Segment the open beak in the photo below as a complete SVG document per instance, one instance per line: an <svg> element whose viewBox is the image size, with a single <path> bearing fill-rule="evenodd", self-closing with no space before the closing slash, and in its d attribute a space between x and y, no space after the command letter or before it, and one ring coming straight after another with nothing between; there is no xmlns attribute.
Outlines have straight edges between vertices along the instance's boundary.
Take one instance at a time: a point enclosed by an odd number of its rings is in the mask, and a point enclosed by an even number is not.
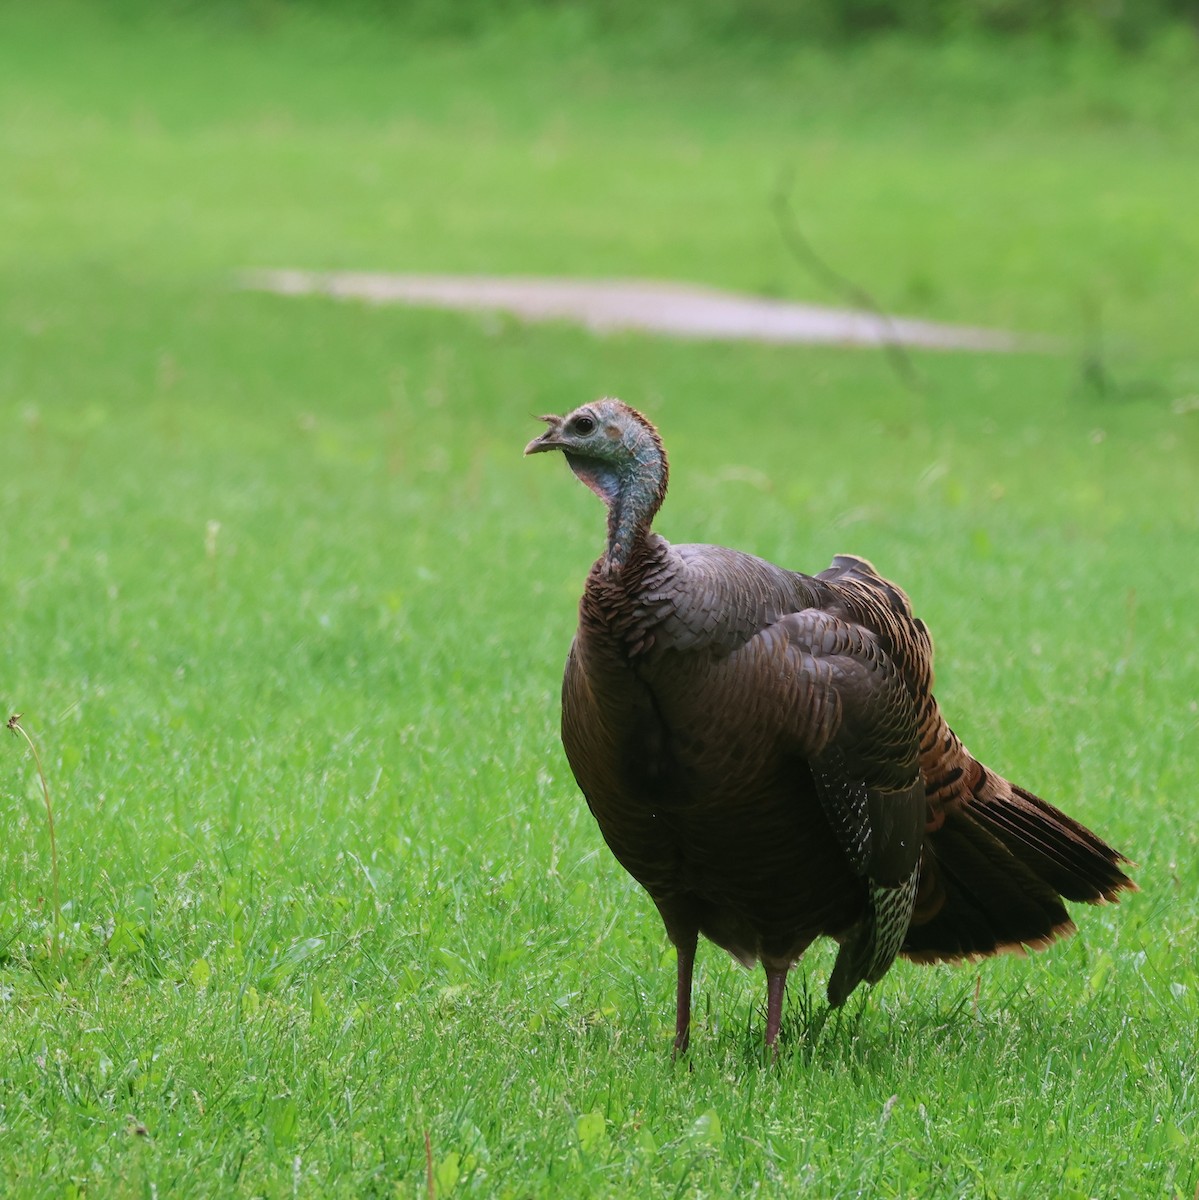
<svg viewBox="0 0 1199 1200"><path fill-rule="evenodd" d="M549 451L561 448L563 444L560 438L561 418L553 415L546 415L537 418L547 423L550 427L545 433L529 442L524 451L525 455Z"/></svg>

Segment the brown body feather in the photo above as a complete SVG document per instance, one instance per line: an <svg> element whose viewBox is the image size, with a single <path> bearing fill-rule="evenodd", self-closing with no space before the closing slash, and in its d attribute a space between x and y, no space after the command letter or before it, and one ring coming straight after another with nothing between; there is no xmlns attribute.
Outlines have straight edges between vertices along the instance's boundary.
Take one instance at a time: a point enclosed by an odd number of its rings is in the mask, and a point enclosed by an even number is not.
<svg viewBox="0 0 1199 1200"><path fill-rule="evenodd" d="M860 559L842 556L817 576L802 575L721 546L670 545L648 529L665 489L665 457L652 425L617 401L603 401L561 419L529 449L564 449L573 468L609 505L609 549L589 575L563 683L562 738L573 773L614 855L651 895L679 952L678 1047L686 1044L692 957L700 933L745 962L762 961L770 982L767 1038L775 1039L785 973L815 937L830 935L843 944L828 990L839 1004L860 981L877 981L899 953L918 962L963 960L1046 943L1073 928L1061 899L1100 902L1133 885L1120 868L1125 858L1066 815L978 763L949 728L933 696L932 641L901 590ZM640 458L623 476L587 435L568 440L580 413ZM636 469L657 473L654 495L638 499Z"/></svg>

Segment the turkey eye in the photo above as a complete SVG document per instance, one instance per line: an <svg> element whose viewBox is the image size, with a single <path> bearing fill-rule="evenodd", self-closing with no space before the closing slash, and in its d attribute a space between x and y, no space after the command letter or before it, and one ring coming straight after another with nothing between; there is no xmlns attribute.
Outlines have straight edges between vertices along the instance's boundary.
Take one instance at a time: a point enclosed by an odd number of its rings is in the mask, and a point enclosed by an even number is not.
<svg viewBox="0 0 1199 1200"><path fill-rule="evenodd" d="M575 430L577 433L585 436L593 432L596 426L594 419L588 416L580 416L574 423Z"/></svg>

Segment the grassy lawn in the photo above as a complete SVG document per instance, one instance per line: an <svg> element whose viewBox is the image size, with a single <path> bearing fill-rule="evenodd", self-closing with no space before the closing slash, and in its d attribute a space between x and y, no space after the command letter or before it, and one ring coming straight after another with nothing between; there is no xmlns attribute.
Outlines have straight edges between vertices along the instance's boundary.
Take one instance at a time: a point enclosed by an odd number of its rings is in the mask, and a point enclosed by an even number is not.
<svg viewBox="0 0 1199 1200"><path fill-rule="evenodd" d="M18 1196L425 1196L427 1140L437 1196L765 1195L1188 1197L1199 1183L1199 1065L1196 547L1199 542L1199 225L1199 87L1181 42L1130 64L1087 51L884 45L836 58L810 51L697 62L587 45L568 25L523 26L461 46L312 18L202 26L11 6L0 13L0 718L17 711L42 753L55 806L64 923L55 952L46 816L31 754L19 738L0 744L0 1191ZM821 947L793 974L779 1063L761 1061L763 979L702 948L691 1064L672 1063L673 958L651 905L604 850L557 743L557 688L583 577L602 540L602 511L557 462L521 460L537 414L603 393L618 394L656 417L672 453L673 485L658 528L672 539L721 541L811 571L842 549L863 554L904 585L939 640L939 699L980 758L1091 824L1136 859L1142 892L1119 907L1079 911L1080 936L1038 957L957 969L902 965L832 1018L820 999L833 955ZM689 344L234 291L230 272L248 266L657 276L837 303L780 248L768 197L786 168L805 230L824 256L898 312L1066 335L1079 348L1061 356L917 355L924 391L909 391L876 353Z"/></svg>

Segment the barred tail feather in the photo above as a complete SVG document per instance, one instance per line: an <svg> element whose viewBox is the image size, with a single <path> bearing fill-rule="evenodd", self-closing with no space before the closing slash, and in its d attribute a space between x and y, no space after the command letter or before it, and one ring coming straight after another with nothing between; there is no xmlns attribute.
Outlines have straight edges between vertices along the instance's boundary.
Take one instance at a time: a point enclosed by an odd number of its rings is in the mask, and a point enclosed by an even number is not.
<svg viewBox="0 0 1199 1200"><path fill-rule="evenodd" d="M1119 891L1136 887L1118 866L1129 861L1088 829L1036 795L1014 784L1007 784L1011 796L990 798L984 792L971 807L970 812L1011 850L1066 899L1091 903L1117 900Z"/></svg>
<svg viewBox="0 0 1199 1200"><path fill-rule="evenodd" d="M1090 831L1043 800L984 768L970 803L947 812L942 826L927 836L924 854L925 879L902 951L905 957L920 962L972 960L1001 952L1041 948L1075 930L1062 899L1098 903L1117 899L1121 890L1137 888L1119 867L1129 861Z"/></svg>

